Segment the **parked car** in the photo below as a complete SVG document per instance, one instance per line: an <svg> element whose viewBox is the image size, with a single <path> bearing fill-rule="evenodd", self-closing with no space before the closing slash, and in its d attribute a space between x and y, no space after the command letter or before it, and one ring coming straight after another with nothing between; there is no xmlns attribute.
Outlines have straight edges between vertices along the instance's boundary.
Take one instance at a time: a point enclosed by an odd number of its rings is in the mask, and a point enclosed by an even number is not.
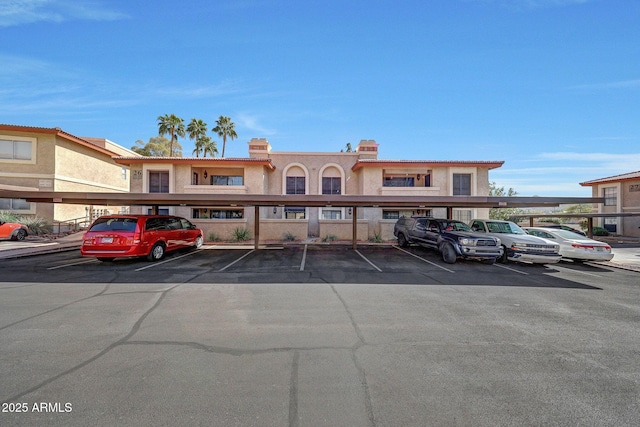
<svg viewBox="0 0 640 427"><path fill-rule="evenodd" d="M478 259L487 264L492 264L503 255L500 239L487 236L478 236L464 223L456 220L438 219L427 217L399 218L394 227L394 234L397 238L399 246L403 247L413 243L426 247L438 250L441 254L444 262L451 264L455 263L457 258L470 259Z"/></svg>
<svg viewBox="0 0 640 427"><path fill-rule="evenodd" d="M80 253L84 256L96 257L102 261L110 261L118 257L145 257L152 261L160 260L168 252L182 248L191 247L200 248L203 243L203 231L184 218L167 215L111 215L97 218L84 235Z"/></svg>
<svg viewBox="0 0 640 427"><path fill-rule="evenodd" d="M611 246L605 243L601 242L578 235L570 231L560 229L541 227L523 227L528 234L557 242L560 246L559 252L563 259L581 262L582 261L608 261L612 259L614 255L611 251Z"/></svg>
<svg viewBox="0 0 640 427"><path fill-rule="evenodd" d="M0 240L16 240L20 241L25 239L29 235L29 230L27 226L23 224L19 223L11 222L7 222L3 220L0 220Z"/></svg>
<svg viewBox="0 0 640 427"><path fill-rule="evenodd" d="M541 228L560 229L572 232L583 236L587 236L587 234L583 231L563 224L557 225L549 224L551 225L545 225L539 228Z"/></svg>
<svg viewBox="0 0 640 427"><path fill-rule="evenodd" d="M500 261L505 262L508 260L517 262L547 264L560 262L561 258L559 251L559 244L545 239L529 235L521 228L516 224L510 221L481 219L475 219L471 221L470 226L473 231L500 238L503 246L503 254Z"/></svg>

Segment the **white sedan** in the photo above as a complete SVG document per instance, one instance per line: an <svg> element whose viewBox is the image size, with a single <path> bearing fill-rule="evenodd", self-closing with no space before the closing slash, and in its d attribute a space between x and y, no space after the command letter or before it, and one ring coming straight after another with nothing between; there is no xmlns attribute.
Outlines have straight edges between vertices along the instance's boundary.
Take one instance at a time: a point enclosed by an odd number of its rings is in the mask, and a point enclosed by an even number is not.
<svg viewBox="0 0 640 427"><path fill-rule="evenodd" d="M605 243L588 238L567 230L538 227L523 227L528 234L544 238L558 243L561 246L559 252L563 259L569 259L575 261L608 261L612 259L614 255L611 251L611 246Z"/></svg>

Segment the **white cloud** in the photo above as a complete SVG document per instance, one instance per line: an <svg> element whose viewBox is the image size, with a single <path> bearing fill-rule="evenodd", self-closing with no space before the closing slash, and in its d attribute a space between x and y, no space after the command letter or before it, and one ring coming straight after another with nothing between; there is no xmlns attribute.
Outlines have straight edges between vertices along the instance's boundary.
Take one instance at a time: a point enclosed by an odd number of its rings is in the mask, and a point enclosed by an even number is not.
<svg viewBox="0 0 640 427"><path fill-rule="evenodd" d="M110 21L128 18L127 14L110 9L102 0L85 0L80 2L71 0L3 0L0 4L0 27L6 27L45 21L46 22L62 22L72 20L81 20Z"/></svg>
<svg viewBox="0 0 640 427"><path fill-rule="evenodd" d="M261 137L275 135L277 132L277 130L265 127L259 123L258 117L245 113L239 113L235 116L234 120L237 124L249 130L257 133Z"/></svg>

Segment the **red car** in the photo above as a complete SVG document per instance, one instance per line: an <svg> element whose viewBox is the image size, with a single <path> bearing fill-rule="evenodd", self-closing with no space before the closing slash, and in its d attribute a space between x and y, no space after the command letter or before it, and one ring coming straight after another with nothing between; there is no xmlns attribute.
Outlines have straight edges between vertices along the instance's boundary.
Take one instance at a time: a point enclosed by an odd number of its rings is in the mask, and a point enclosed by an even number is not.
<svg viewBox="0 0 640 427"><path fill-rule="evenodd" d="M184 218L167 215L109 215L96 219L84 236L81 251L82 256L96 257L102 261L111 261L117 257L145 257L149 260L154 261L161 259L167 252L187 247L200 248L203 243L203 231Z"/></svg>
<svg viewBox="0 0 640 427"><path fill-rule="evenodd" d="M29 233L28 227L24 225L19 223L15 223L7 222L0 220L0 240L24 240Z"/></svg>

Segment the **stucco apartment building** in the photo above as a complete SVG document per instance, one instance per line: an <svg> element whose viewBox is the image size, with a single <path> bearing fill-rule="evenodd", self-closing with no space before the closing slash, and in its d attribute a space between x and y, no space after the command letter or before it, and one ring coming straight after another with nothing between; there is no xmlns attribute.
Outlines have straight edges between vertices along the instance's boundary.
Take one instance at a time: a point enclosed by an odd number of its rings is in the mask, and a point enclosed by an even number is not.
<svg viewBox="0 0 640 427"><path fill-rule="evenodd" d="M592 187L592 197L603 197L605 200L604 204L599 204L597 213L629 213L640 214L640 171L608 177L596 179L580 183L581 186ZM633 237L640 237L640 216L630 216L628 217L618 217L596 218L593 224L605 228L615 234Z"/></svg>
<svg viewBox="0 0 640 427"><path fill-rule="evenodd" d="M0 124L0 189L34 191L120 192L129 192L130 178L129 168L125 165L118 164L112 159L116 156L128 156L135 157L136 153L105 139L95 138L77 137L58 128L46 128ZM107 212L116 213L124 208L119 206L89 206L41 203L29 203L22 199L0 199L0 211L7 211L22 215L34 215L52 222L56 221L63 222Z"/></svg>
<svg viewBox="0 0 640 427"><path fill-rule="evenodd" d="M378 160L378 143L372 140L362 140L353 152L273 152L267 139L255 138L248 142L248 158L201 158L117 157L116 162L131 169L131 193L179 193L281 195L293 194L319 195L323 194L340 195L487 196L489 191L489 170L502 166L503 161L450 161ZM353 213L351 209L338 207L302 207L282 206L260 208L260 237L265 240L304 239L309 237L350 239L353 231ZM160 212L179 215L190 219L204 230L207 239L214 235L222 239L229 239L235 229L253 230L255 210L241 206L224 206L194 207L180 206L161 208ZM426 205L411 210L387 208L362 208L357 210L357 238L362 241L371 238L392 239L393 226L399 216L421 215L447 216L446 208L432 208ZM474 217L488 217L488 209L453 209L453 217L466 221ZM152 207L131 207L131 213L149 213Z"/></svg>

